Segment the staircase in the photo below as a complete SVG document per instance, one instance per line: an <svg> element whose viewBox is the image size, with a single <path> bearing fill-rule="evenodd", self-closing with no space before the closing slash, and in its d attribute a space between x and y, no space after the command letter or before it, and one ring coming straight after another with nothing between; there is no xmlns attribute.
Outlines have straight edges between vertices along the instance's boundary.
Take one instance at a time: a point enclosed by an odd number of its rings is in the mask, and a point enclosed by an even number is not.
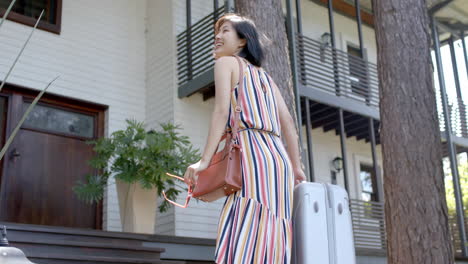
<svg viewBox="0 0 468 264"><path fill-rule="evenodd" d="M154 236L142 234L137 234L83 229L56 227L18 224L12 223L0 223L7 226L8 230L7 236L11 246L21 249L26 255L31 262L39 264L106 264L104 263L133 264L210 264L215 262L183 260L161 260L161 253L165 252L165 248L145 246L149 241L154 240Z"/></svg>

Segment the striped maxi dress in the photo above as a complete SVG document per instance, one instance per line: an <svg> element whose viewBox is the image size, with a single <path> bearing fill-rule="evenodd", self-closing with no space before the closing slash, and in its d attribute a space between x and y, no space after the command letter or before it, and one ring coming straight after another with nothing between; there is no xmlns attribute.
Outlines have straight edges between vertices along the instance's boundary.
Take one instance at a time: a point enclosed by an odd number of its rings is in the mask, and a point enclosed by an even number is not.
<svg viewBox="0 0 468 264"><path fill-rule="evenodd" d="M232 92L229 119L227 125L229 130L234 124L234 110L238 100L242 100L242 111L240 115L239 134L239 140L242 150L241 164L243 181L241 190L227 197L220 215L216 245L215 258L216 263L269 263L289 263L291 258L292 228L291 213L292 209L294 181L293 172L290 160L280 137L280 125L276 102L273 94L272 79L264 70L257 68L244 59L247 64L243 71L244 91L243 98L238 98L237 83Z"/></svg>

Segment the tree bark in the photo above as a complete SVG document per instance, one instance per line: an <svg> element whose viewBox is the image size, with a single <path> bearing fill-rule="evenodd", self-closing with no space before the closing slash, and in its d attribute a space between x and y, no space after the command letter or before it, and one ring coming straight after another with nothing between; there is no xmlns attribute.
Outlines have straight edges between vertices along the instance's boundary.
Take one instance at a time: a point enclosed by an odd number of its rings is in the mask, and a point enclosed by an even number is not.
<svg viewBox="0 0 468 264"><path fill-rule="evenodd" d="M281 0L264 0L260 1L244 0L235 0L236 12L241 15L253 20L261 37L262 33L268 40L264 42L265 46L265 59L262 66L271 76L279 88L292 116L296 121L297 117L296 113L290 61L289 54L289 48L285 25L285 19L282 11Z"/></svg>
<svg viewBox="0 0 468 264"><path fill-rule="evenodd" d="M378 51L378 65L380 89L381 138L383 157L385 206L388 263L436 263L454 263L453 249L449 232L442 165L441 142L437 113L430 54L430 26L426 1L422 0L373 0L375 26Z"/></svg>

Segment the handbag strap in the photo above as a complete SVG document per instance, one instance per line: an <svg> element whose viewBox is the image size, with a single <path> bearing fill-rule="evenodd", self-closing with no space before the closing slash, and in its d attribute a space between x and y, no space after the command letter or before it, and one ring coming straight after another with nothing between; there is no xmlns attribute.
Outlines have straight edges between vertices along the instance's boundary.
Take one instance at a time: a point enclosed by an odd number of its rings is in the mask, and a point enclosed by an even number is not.
<svg viewBox="0 0 468 264"><path fill-rule="evenodd" d="M244 91L244 87L243 76L244 76L243 72L244 70L243 65L237 55L233 55L236 59L238 61L239 67L239 77L238 96L236 101L237 103L235 110L234 125L232 129L232 131L233 139L237 139L238 137L237 133L239 128L240 114L242 110L241 106L242 104L242 99Z"/></svg>

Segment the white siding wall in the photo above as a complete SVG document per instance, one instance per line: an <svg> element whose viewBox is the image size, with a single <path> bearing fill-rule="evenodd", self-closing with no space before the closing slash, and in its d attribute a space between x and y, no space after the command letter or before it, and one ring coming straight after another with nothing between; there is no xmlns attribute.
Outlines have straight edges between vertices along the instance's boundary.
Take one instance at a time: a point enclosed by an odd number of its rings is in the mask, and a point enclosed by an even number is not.
<svg viewBox="0 0 468 264"><path fill-rule="evenodd" d="M315 179L316 182L331 182L331 161L336 157L342 157L341 152L340 138L336 135L335 130L324 132L322 128L317 128L312 130L312 137L313 147L312 145ZM354 136L346 139L347 157L347 165L350 189L349 194L350 198L360 199L361 189L359 176L360 164L372 165L372 156L370 143L365 143L365 140L358 141ZM376 147L378 167L382 168L381 149L380 144ZM344 175L342 170L337 176L337 184L344 187ZM303 148L307 149L307 143L305 139L303 143ZM303 134L305 138L306 133L305 128L303 128Z"/></svg>
<svg viewBox="0 0 468 264"><path fill-rule="evenodd" d="M177 94L177 85L176 66L177 54L175 43L175 25L173 21L173 2L165 0L152 0L147 2L146 14L147 18L146 51L147 49L146 78L147 93L146 102L146 120L149 127L158 129L160 122L174 121L174 104ZM166 212L161 214L157 208L156 213L155 233L167 235L175 235L175 221L174 208L172 207Z"/></svg>
<svg viewBox="0 0 468 264"><path fill-rule="evenodd" d="M175 89L175 122L182 125L186 134L190 139L194 146L198 148L202 151L207 139L207 137L213 105L213 99L203 101L202 97L199 93L186 98L178 99ZM221 200L210 204L193 201L188 209L175 208L175 215L176 235L181 236L212 238L216 237L218 217L223 201ZM201 18L213 12L213 0L201 0L199 1L192 1L192 23L196 22ZM179 33L185 30L186 26L185 15L185 0L175 0L176 33ZM178 202L183 202L185 198L183 193ZM220 6L222 5L222 1L220 1Z"/></svg>
<svg viewBox="0 0 468 264"><path fill-rule="evenodd" d="M321 36L324 32L329 32L328 9L309 0L303 0L301 3L303 34L319 41ZM337 48L347 52L347 44L352 44L358 47L359 43L357 28L357 23L355 20L335 12L334 15L335 35ZM362 28L364 47L370 62L376 63L377 59L377 50L376 46L375 33L373 29L363 24Z"/></svg>
<svg viewBox="0 0 468 264"><path fill-rule="evenodd" d="M36 31L24 53L9 79L9 83L20 85L34 89L42 89L54 76L61 76L48 90L53 93L109 106L106 131L109 133L125 127L125 119L130 118L145 120L145 60L146 56L145 45L145 11L146 1L110 0L93 1L89 0L67 0L63 2L62 19L62 31L59 35L40 30ZM3 78L30 31L31 27L6 20L0 31L0 78ZM115 185L110 185L104 204L104 228L108 230L121 230L115 189Z"/></svg>

